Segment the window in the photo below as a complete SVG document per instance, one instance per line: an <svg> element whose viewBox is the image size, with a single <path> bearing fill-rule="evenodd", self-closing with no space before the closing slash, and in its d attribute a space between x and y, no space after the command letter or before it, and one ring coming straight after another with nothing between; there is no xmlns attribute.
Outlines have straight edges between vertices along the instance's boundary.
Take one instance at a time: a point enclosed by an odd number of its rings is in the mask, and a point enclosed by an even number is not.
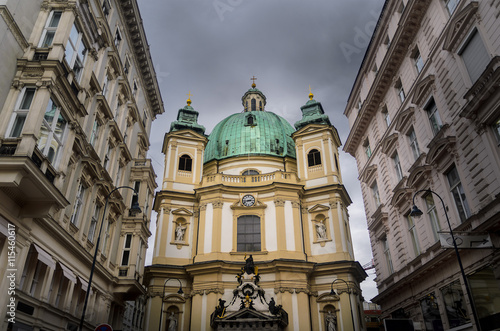
<svg viewBox="0 0 500 331"><path fill-rule="evenodd" d="M467 312L463 293L459 279L455 281L444 287L441 290L442 295L445 306L445 310L447 315L450 328L454 328L459 326L471 322Z"/></svg>
<svg viewBox="0 0 500 331"><path fill-rule="evenodd" d="M372 70L376 76L378 74L378 70L379 70L377 65L375 62L372 68Z"/></svg>
<svg viewBox="0 0 500 331"><path fill-rule="evenodd" d="M261 251L261 240L260 219L258 216L252 215L246 215L238 217L237 222L237 252L244 252Z"/></svg>
<svg viewBox="0 0 500 331"><path fill-rule="evenodd" d="M257 99L253 98L251 100L251 111L256 111L256 100Z"/></svg>
<svg viewBox="0 0 500 331"><path fill-rule="evenodd" d="M102 89L102 94L107 100L108 88L108 84L109 80L107 72L106 72L104 76L103 84Z"/></svg>
<svg viewBox="0 0 500 331"><path fill-rule="evenodd" d="M79 31L75 25L73 25L68 42L66 46L65 55L66 60L68 64L73 71L75 75L76 81L80 78L87 50L84 45L82 38L83 34Z"/></svg>
<svg viewBox="0 0 500 331"><path fill-rule="evenodd" d="M10 133L10 137L18 137L20 136L27 116L35 94L36 88L25 88L22 92L20 101L14 112L14 119Z"/></svg>
<svg viewBox="0 0 500 331"><path fill-rule="evenodd" d="M247 116L247 125L254 125L254 117L252 116Z"/></svg>
<svg viewBox="0 0 500 331"><path fill-rule="evenodd" d="M363 145L365 151L365 155L366 153L368 160L371 157L372 153L371 148L369 142L369 141L370 140L366 139Z"/></svg>
<svg viewBox="0 0 500 331"><path fill-rule="evenodd" d="M108 170L108 167L110 159L112 147L108 141L108 143L106 153L104 157L103 167L107 170Z"/></svg>
<svg viewBox="0 0 500 331"><path fill-rule="evenodd" d="M398 6L397 11L399 13L403 13L405 9L405 6L404 1L400 0L400 2Z"/></svg>
<svg viewBox="0 0 500 331"><path fill-rule="evenodd" d="M129 260L131 248L132 234L127 234L125 238L124 244L124 248L122 257L121 266L126 266L129 264Z"/></svg>
<svg viewBox="0 0 500 331"><path fill-rule="evenodd" d="M424 197L427 209L427 214L431 222L431 224L434 236L435 241L439 240L439 236L438 232L441 230L437 212L435 204L431 192Z"/></svg>
<svg viewBox="0 0 500 331"><path fill-rule="evenodd" d="M500 144L500 119L498 119L492 126L495 136L497 140L498 144Z"/></svg>
<svg viewBox="0 0 500 331"><path fill-rule="evenodd" d="M498 299L500 296L500 288L495 271L491 265L477 271L469 276L469 284L475 304L476 311L478 312L480 325L482 330L495 330L498 326L498 317L500 314L500 303Z"/></svg>
<svg viewBox="0 0 500 331"><path fill-rule="evenodd" d="M138 89L138 84L136 80L134 78L133 85L133 91L134 97L137 97Z"/></svg>
<svg viewBox="0 0 500 331"><path fill-rule="evenodd" d="M362 104L361 98L358 98L357 106L358 110L361 110L362 108L363 102Z"/></svg>
<svg viewBox="0 0 500 331"><path fill-rule="evenodd" d="M420 73L424 65L424 63L418 48L416 48L414 53L413 58L412 56L414 62L415 68L416 68L418 73Z"/></svg>
<svg viewBox="0 0 500 331"><path fill-rule="evenodd" d="M128 56L125 61L124 68L124 69L125 74L129 75L128 74L130 70L130 62L128 58Z"/></svg>
<svg viewBox="0 0 500 331"><path fill-rule="evenodd" d="M122 39L119 28L117 28L115 33L115 37L114 42L115 46L118 48L120 44Z"/></svg>
<svg viewBox="0 0 500 331"><path fill-rule="evenodd" d="M53 11L50 13L43 31L40 44L39 47L45 48L51 46L58 26L62 13L61 11Z"/></svg>
<svg viewBox="0 0 500 331"><path fill-rule="evenodd" d="M376 207L379 207L381 203L380 198L377 182L375 181L371 187L373 199L375 203Z"/></svg>
<svg viewBox="0 0 500 331"><path fill-rule="evenodd" d="M452 193L459 216L462 222L466 220L471 214L467 202L464 190L459 177L458 172L454 165L451 170L450 169L446 175L450 186L450 192Z"/></svg>
<svg viewBox="0 0 500 331"><path fill-rule="evenodd" d="M387 106L384 105L381 112L385 122L388 128L390 126L391 122L391 120L388 111Z"/></svg>
<svg viewBox="0 0 500 331"><path fill-rule="evenodd" d="M394 165L395 170L398 181L399 182L403 177L402 170L398 153L396 152L392 158Z"/></svg>
<svg viewBox="0 0 500 331"><path fill-rule="evenodd" d="M403 103L405 99L405 93L402 84L401 79L398 79L398 80L395 85L395 88L399 97L400 101Z"/></svg>
<svg viewBox="0 0 500 331"><path fill-rule="evenodd" d="M97 119L96 119L93 124L92 130L89 142L91 145L95 147L95 143L98 138L100 129L100 125Z"/></svg>
<svg viewBox="0 0 500 331"><path fill-rule="evenodd" d="M414 129L412 128L408 135L410 147L413 153L415 160L420 156L420 152L419 148L418 143Z"/></svg>
<svg viewBox="0 0 500 331"><path fill-rule="evenodd" d="M461 57L469 74L472 83L475 83L481 75L488 64L490 60L489 55L487 51L479 33L475 29L470 35L458 53Z"/></svg>
<svg viewBox="0 0 500 331"><path fill-rule="evenodd" d="M446 0L446 6L448 11L450 15L452 15L456 8L460 0Z"/></svg>
<svg viewBox="0 0 500 331"><path fill-rule="evenodd" d="M243 176L252 175L257 175L260 173L256 170L250 169L249 170L245 170L242 174Z"/></svg>
<svg viewBox="0 0 500 331"><path fill-rule="evenodd" d="M417 256L420 254L420 250L418 240L417 230L414 223L412 216L408 215L406 217L407 221L409 234L411 239L415 256Z"/></svg>
<svg viewBox="0 0 500 331"><path fill-rule="evenodd" d="M321 165L321 156L320 152L316 149L314 149L310 151L307 156L308 158L308 166L311 167L317 165Z"/></svg>
<svg viewBox="0 0 500 331"><path fill-rule="evenodd" d="M107 248L109 241L111 230L111 223L108 219L104 236L101 248L102 255L107 256Z"/></svg>
<svg viewBox="0 0 500 331"><path fill-rule="evenodd" d="M95 232L99 217L101 209L101 206L97 205L96 204L91 220L88 234L87 239L91 242L93 243L94 242Z"/></svg>
<svg viewBox="0 0 500 331"><path fill-rule="evenodd" d="M179 159L179 165L178 169L184 171L192 171L192 160L190 156L186 154L183 154Z"/></svg>
<svg viewBox="0 0 500 331"><path fill-rule="evenodd" d="M46 109L43 119L37 146L44 155L48 158L50 162L54 162L60 149L63 145L63 138L64 140L67 125L67 121L61 113L61 108L56 105L51 98Z"/></svg>
<svg viewBox="0 0 500 331"><path fill-rule="evenodd" d="M109 1L110 0L103 0L102 9L105 16L108 17L109 13L110 13L111 7Z"/></svg>
<svg viewBox="0 0 500 331"><path fill-rule="evenodd" d="M86 188L83 184L79 184L78 188L71 218L70 222L76 226L78 226L78 221L82 207L86 190Z"/></svg>
<svg viewBox="0 0 500 331"><path fill-rule="evenodd" d="M387 33L385 40L384 38L384 42L383 42L387 47L388 48L390 47L391 41L389 36Z"/></svg>
<svg viewBox="0 0 500 331"><path fill-rule="evenodd" d="M389 245L386 237L381 240L382 241L382 245L384 254L386 261L389 273L392 274L394 271L391 257Z"/></svg>
<svg viewBox="0 0 500 331"><path fill-rule="evenodd" d="M442 127L442 123L434 100L432 97L430 100L424 108L428 115L429 120L433 134L435 135L439 132Z"/></svg>

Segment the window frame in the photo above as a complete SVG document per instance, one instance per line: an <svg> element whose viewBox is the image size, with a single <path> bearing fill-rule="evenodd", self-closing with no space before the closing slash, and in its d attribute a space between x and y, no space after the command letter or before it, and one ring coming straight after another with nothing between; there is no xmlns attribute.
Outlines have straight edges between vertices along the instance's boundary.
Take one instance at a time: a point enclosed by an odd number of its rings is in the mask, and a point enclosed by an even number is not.
<svg viewBox="0 0 500 331"><path fill-rule="evenodd" d="M401 77L400 79L399 77L394 86L396 90L398 97L402 104L405 100L406 99L406 95L402 84Z"/></svg>
<svg viewBox="0 0 500 331"><path fill-rule="evenodd" d="M420 246L418 236L418 232L414 221L412 216L409 214L405 216L408 228L409 235L411 239L414 253L415 257L421 254Z"/></svg>
<svg viewBox="0 0 500 331"><path fill-rule="evenodd" d="M469 69L468 63L464 58L463 54L471 43L474 38L478 37L484 50L485 55L489 58L485 66L482 71L483 73L491 59L491 55L483 38L481 34L475 25L467 34L460 46L458 48L456 52L463 64L465 68L465 72L469 78L472 84L475 84L481 75L480 73L477 77L471 75L471 71ZM479 54L476 49L473 54Z"/></svg>
<svg viewBox="0 0 500 331"><path fill-rule="evenodd" d="M381 204L380 193L378 187L377 181L375 179L374 181L370 187L372 193L373 200L374 202L377 209Z"/></svg>
<svg viewBox="0 0 500 331"><path fill-rule="evenodd" d="M61 18L63 12L59 10L52 10L49 15L45 24L44 29L40 38L39 44L38 47L41 48L48 48L52 46L53 42L58 26L60 22ZM59 12L59 18L56 25L52 26L54 15ZM47 35L51 34L49 35L51 35L50 43L47 43Z"/></svg>
<svg viewBox="0 0 500 331"><path fill-rule="evenodd" d="M68 131L69 123L65 116L61 106L58 105L51 97L45 111L40 128L40 133L39 137L37 141L37 147L47 158L51 163L55 163L58 161L58 157L61 150L64 146L65 139ZM53 118L52 123L49 123L45 115L49 113L48 108L51 107L50 113L54 109L54 114ZM57 129L60 117L64 120L62 129L59 135L57 133ZM47 133L45 144L42 148L41 144L43 143L42 136L43 129L45 126ZM55 150L53 155L50 155L50 151L54 141L57 145L57 150Z"/></svg>
<svg viewBox="0 0 500 331"><path fill-rule="evenodd" d="M79 226L79 220L81 216L80 214L82 210L82 207L84 203L87 187L82 183L80 183L77 189L75 197L75 202L73 208L72 214L70 219L70 223L77 227Z"/></svg>
<svg viewBox="0 0 500 331"><path fill-rule="evenodd" d="M321 153L318 149L314 148L307 153L307 161L308 167L312 167L321 165L322 163L321 157Z"/></svg>
<svg viewBox="0 0 500 331"><path fill-rule="evenodd" d="M385 259L387 264L387 268L389 273L390 274L394 273L394 269L392 259L389 245L387 236L381 239L382 244L382 248Z"/></svg>
<svg viewBox="0 0 500 331"><path fill-rule="evenodd" d="M257 215L251 214L246 214L237 216L236 245L236 252L262 252L262 224L261 217ZM240 225L250 226L251 225L253 229L251 230L254 232L250 232L246 229L240 228ZM249 241L239 241L242 239L248 239L250 235L253 238ZM254 222L251 224L242 224L245 220ZM247 245L251 245L253 249L246 249L250 247ZM254 239L258 237L258 242ZM258 245L258 249L254 247ZM239 246L244 244L244 247ZM258 229L258 232L255 230Z"/></svg>
<svg viewBox="0 0 500 331"><path fill-rule="evenodd" d="M413 127L411 127L407 135L409 142L410 149L412 150L412 153L416 161L420 156L421 154L421 152L418 145L418 140L415 131Z"/></svg>
<svg viewBox="0 0 500 331"><path fill-rule="evenodd" d="M13 138L17 138L22 135L23 129L30 111L32 105L35 98L37 89L31 86L26 86L28 87L24 87L18 97L8 128L9 133L8 137ZM33 91L29 104L28 108L23 108L26 98L26 93L29 91ZM19 125L18 120L22 120ZM15 128L17 127L19 128L16 131Z"/></svg>
<svg viewBox="0 0 500 331"><path fill-rule="evenodd" d="M133 235L130 233L126 233L128 234L125 234L123 246L122 257L120 262L120 266L124 267L129 266L130 262L130 256L133 240ZM124 263L124 262L126 258L126 263Z"/></svg>
<svg viewBox="0 0 500 331"><path fill-rule="evenodd" d="M403 173L399 157L398 153L396 151L391 158L393 161L396 174L397 179L398 177L398 182L402 180L403 176Z"/></svg>
<svg viewBox="0 0 500 331"><path fill-rule="evenodd" d="M89 241L94 244L95 234L99 218L101 212L102 206L98 204L96 204L94 208L94 212L91 217L87 239Z"/></svg>
<svg viewBox="0 0 500 331"><path fill-rule="evenodd" d="M184 153L179 157L178 170L181 171L192 172L193 164L193 160L191 156L186 153Z"/></svg>
<svg viewBox="0 0 500 331"><path fill-rule="evenodd" d="M456 165L451 166L445 174L446 175L448 182L452 199L454 201L455 207L461 222L465 221L471 216L471 212L468 204L467 199L463 185L462 185L460 176L457 169ZM450 174L454 172L456 174L455 177L459 181L452 182ZM457 204L457 200L461 204L459 205Z"/></svg>
<svg viewBox="0 0 500 331"><path fill-rule="evenodd" d="M426 212L430 221L435 241L439 240L439 232L441 231L441 227L437 210L432 193L428 193L423 197L426 207Z"/></svg>
<svg viewBox="0 0 500 331"><path fill-rule="evenodd" d="M425 110L434 136L436 136L443 126L439 113L435 99L431 96L423 108Z"/></svg>
<svg viewBox="0 0 500 331"><path fill-rule="evenodd" d="M72 26L68 40L66 44L65 54L65 58L70 68L74 73L76 81L80 81L87 57L88 48L87 48L83 39L83 33L80 28L79 29L75 22ZM72 36L75 29L76 33L76 40L72 40ZM80 57L80 51L82 52Z"/></svg>
<svg viewBox="0 0 500 331"><path fill-rule="evenodd" d="M424 62L418 47L415 47L414 54L413 52L412 59L414 63L414 66L416 69L419 75L423 68L425 63Z"/></svg>

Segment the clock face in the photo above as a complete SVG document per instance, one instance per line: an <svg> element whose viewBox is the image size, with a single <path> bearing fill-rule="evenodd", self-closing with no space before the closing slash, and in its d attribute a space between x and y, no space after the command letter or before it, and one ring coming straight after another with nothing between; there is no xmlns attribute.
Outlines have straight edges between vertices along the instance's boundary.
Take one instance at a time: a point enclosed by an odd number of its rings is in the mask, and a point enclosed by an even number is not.
<svg viewBox="0 0 500 331"><path fill-rule="evenodd" d="M255 197L251 195L244 195L242 199L242 204L247 207L253 206L255 202Z"/></svg>

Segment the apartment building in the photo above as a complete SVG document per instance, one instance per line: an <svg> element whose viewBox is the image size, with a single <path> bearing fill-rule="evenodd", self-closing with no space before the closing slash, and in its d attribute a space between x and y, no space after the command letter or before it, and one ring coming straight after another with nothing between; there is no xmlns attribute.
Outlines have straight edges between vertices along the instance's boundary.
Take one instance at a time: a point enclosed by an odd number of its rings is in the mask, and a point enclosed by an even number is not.
<svg viewBox="0 0 500 331"><path fill-rule="evenodd" d="M500 5L497 1L437 0L386 0L354 84L344 113L349 122L350 131L344 150L356 158L376 270L376 282L380 293L372 300L381 305L383 318L410 319L416 330L494 330L500 325L500 259L499 248L500 172ZM420 217L411 217L410 211L414 203L424 214ZM454 251L449 228L454 231L459 254ZM458 256L463 264L465 278L460 271ZM469 285L469 295L464 278Z"/></svg>
<svg viewBox="0 0 500 331"><path fill-rule="evenodd" d="M164 109L140 14L135 0L42 0L19 1L7 0L0 3L2 45L0 95L0 232L0 315L7 316L2 322L1 330L76 330L83 316L83 330L94 330L97 324L106 323L121 330L127 301L131 303L147 292L142 284L144 263L156 175L147 156L151 123ZM94 271L89 293L88 284L91 270ZM89 303L83 315L86 296ZM96 251L96 265L91 265ZM130 208L138 204L141 211Z"/></svg>

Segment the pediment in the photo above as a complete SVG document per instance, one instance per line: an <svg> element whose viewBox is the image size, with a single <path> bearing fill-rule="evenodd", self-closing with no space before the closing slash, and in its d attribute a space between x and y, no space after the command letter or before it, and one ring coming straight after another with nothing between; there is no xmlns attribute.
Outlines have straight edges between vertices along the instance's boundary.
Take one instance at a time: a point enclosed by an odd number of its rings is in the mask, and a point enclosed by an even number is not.
<svg viewBox="0 0 500 331"><path fill-rule="evenodd" d="M407 187L403 187L405 188L401 188L395 192L394 192L393 196L391 200L391 205L395 207L399 207L400 208L407 204L409 205L411 201L412 195L412 190Z"/></svg>
<svg viewBox="0 0 500 331"><path fill-rule="evenodd" d="M174 215L181 216L193 216L193 212L192 212L185 208L180 208L172 211L173 216Z"/></svg>
<svg viewBox="0 0 500 331"><path fill-rule="evenodd" d="M204 140L204 141L208 139L203 135L201 135L190 129L181 129L183 130L169 132L168 135L171 137L192 139L199 140L199 139Z"/></svg>
<svg viewBox="0 0 500 331"><path fill-rule="evenodd" d="M236 320L249 319L270 320L276 319L272 316L263 313L259 311L248 308L244 308L244 309L228 314L223 320L227 321Z"/></svg>
<svg viewBox="0 0 500 331"><path fill-rule="evenodd" d="M171 295L166 295L163 300L164 302L169 303L176 303L181 304L186 302L186 300L182 295L176 294L169 294Z"/></svg>
<svg viewBox="0 0 500 331"><path fill-rule="evenodd" d="M324 302L339 301L340 299L340 297L338 295L334 294L333 295L328 292L329 293L324 293L318 296L317 300L315 301L320 302Z"/></svg>
<svg viewBox="0 0 500 331"><path fill-rule="evenodd" d="M375 165L371 165L366 169L360 178L360 180L364 182L365 183L371 183L376 175L377 170L377 166Z"/></svg>
<svg viewBox="0 0 500 331"><path fill-rule="evenodd" d="M414 95L412 99L412 102L422 108L423 104L423 103L427 98L434 86L435 76L433 75L428 75L416 85Z"/></svg>
<svg viewBox="0 0 500 331"><path fill-rule="evenodd" d="M382 148L381 150L384 154L389 155L397 148L398 144L398 136L399 136L397 132L395 132L384 139L382 143Z"/></svg>
<svg viewBox="0 0 500 331"><path fill-rule="evenodd" d="M432 169L431 165L426 164L428 165L424 165L417 167L410 172L407 183L407 186L412 187L419 187L419 185L418 184L422 182L427 180L432 176L430 176Z"/></svg>
<svg viewBox="0 0 500 331"><path fill-rule="evenodd" d="M443 49L451 52L455 52L467 34L470 30L475 20L475 15L477 11L478 7L478 2L475 1L470 3L452 19L445 33L446 37L444 42Z"/></svg>
<svg viewBox="0 0 500 331"><path fill-rule="evenodd" d="M409 107L397 115L396 123L395 127L396 131L404 133L409 126L413 123L414 119L414 107Z"/></svg>
<svg viewBox="0 0 500 331"><path fill-rule="evenodd" d="M441 159L447 159L451 155L456 154L455 145L456 141L456 137L445 137L434 142L429 146L429 150L426 159L426 163L431 164L438 164Z"/></svg>
<svg viewBox="0 0 500 331"><path fill-rule="evenodd" d="M322 205L318 204L308 209L309 214L310 213L314 213L328 211L330 208L327 206Z"/></svg>

